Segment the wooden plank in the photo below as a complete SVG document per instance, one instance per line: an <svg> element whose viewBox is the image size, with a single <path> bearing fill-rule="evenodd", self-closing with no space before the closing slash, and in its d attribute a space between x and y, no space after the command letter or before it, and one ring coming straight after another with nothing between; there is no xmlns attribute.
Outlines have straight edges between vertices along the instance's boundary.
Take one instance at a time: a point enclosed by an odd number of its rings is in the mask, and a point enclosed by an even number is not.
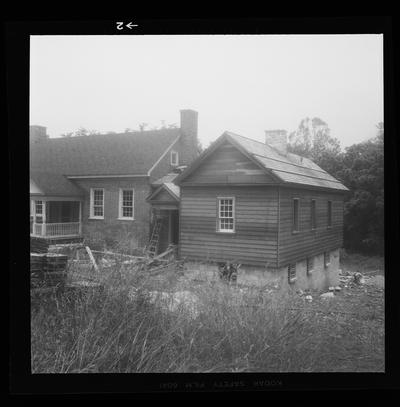
<svg viewBox="0 0 400 407"><path fill-rule="evenodd" d="M85 248L87 253L96 272L99 272L99 270L95 260L93 254L91 250L87 245Z"/></svg>

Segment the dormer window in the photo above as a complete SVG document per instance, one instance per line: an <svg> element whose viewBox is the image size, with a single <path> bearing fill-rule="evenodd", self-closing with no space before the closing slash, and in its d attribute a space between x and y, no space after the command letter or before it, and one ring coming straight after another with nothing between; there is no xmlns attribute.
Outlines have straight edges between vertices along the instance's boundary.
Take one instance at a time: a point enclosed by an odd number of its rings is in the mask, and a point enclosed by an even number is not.
<svg viewBox="0 0 400 407"><path fill-rule="evenodd" d="M171 165L176 166L180 165L179 164L179 156L177 151L172 150L170 155L170 159Z"/></svg>

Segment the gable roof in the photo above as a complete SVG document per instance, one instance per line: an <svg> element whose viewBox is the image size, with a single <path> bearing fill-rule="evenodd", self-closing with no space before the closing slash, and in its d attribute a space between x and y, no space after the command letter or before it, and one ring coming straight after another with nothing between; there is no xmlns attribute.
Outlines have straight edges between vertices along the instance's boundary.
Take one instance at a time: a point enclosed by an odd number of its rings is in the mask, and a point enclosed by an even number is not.
<svg viewBox="0 0 400 407"><path fill-rule="evenodd" d="M224 141L228 141L269 174L280 184L296 184L306 186L343 191L348 191L348 188L309 159L293 154L282 155L272 147L264 143L247 138L231 132L224 132L221 136L180 175L175 180L176 183L180 183L199 167L203 160L219 147Z"/></svg>
<svg viewBox="0 0 400 407"><path fill-rule="evenodd" d="M125 133L120 134L94 135L64 138L52 138L30 145L30 166L31 170L51 171L68 176L79 175L114 175L133 174L142 175L147 173L165 151L181 135L180 128L149 131Z"/></svg>
<svg viewBox="0 0 400 407"><path fill-rule="evenodd" d="M63 138L50 138L37 143L30 143L30 171L31 177L44 194L59 195L72 195L81 194L80 189L71 181L65 177L70 176L112 176L125 175L148 176L151 170L161 157L163 153L177 141L181 134L181 129L176 128L150 131L124 133L120 134L94 135Z"/></svg>
<svg viewBox="0 0 400 407"><path fill-rule="evenodd" d="M153 192L152 192L146 200L148 201L157 200L155 199L162 191L166 191L169 197L170 196L175 201L179 201L180 199L180 187L171 182L167 182L162 184Z"/></svg>

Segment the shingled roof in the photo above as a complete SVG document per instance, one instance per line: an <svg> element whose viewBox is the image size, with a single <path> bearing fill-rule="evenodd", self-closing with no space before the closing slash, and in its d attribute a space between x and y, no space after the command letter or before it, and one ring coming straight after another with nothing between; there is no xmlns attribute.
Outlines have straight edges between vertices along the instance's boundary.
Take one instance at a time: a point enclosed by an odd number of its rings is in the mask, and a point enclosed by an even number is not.
<svg viewBox="0 0 400 407"><path fill-rule="evenodd" d="M247 138L228 131L221 136L190 166L175 180L178 184L187 176L197 168L201 161L219 146L225 140L229 141L240 150L246 153L260 166L270 173L276 178L278 183L285 184L292 184L344 191L349 191L343 184L310 160L295 154L289 153L284 156L272 147L264 143Z"/></svg>
<svg viewBox="0 0 400 407"><path fill-rule="evenodd" d="M30 168L31 176L45 194L66 195L66 191L77 194L78 190L76 186L65 177L68 176L135 175L146 175L152 167L166 150L182 134L179 128L125 133L120 134L94 135L64 138L52 138L36 143L32 143L30 147Z"/></svg>
<svg viewBox="0 0 400 407"><path fill-rule="evenodd" d="M60 174L72 176L77 175L112 175L135 174L139 175L146 174L164 152L181 133L179 128L117 134L104 134L64 138L51 138L45 141L31 145L30 158L30 170L53 171Z"/></svg>

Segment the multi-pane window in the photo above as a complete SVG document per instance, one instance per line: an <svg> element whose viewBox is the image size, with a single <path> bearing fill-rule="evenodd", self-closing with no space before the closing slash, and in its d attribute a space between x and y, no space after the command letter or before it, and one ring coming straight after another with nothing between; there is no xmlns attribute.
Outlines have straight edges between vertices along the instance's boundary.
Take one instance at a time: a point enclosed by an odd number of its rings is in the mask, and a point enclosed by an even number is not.
<svg viewBox="0 0 400 407"><path fill-rule="evenodd" d="M90 213L90 217L92 218L103 219L104 217L104 190L102 189L91 189L91 198Z"/></svg>
<svg viewBox="0 0 400 407"><path fill-rule="evenodd" d="M35 214L34 219L35 223L43 223L43 201L39 200L38 200L34 202L36 203L35 204L34 209L35 207L34 216Z"/></svg>
<svg viewBox="0 0 400 407"><path fill-rule="evenodd" d="M218 198L218 231L223 232L233 233L235 229L234 218L234 198Z"/></svg>
<svg viewBox="0 0 400 407"><path fill-rule="evenodd" d="M317 226L316 221L316 200L312 199L314 200L311 200L311 229L316 229Z"/></svg>
<svg viewBox="0 0 400 407"><path fill-rule="evenodd" d="M288 281L290 285L296 281L296 267L295 263L291 263L293 264L289 264L288 269Z"/></svg>
<svg viewBox="0 0 400 407"><path fill-rule="evenodd" d="M327 226L330 227L332 226L332 201L328 201L327 204Z"/></svg>
<svg viewBox="0 0 400 407"><path fill-rule="evenodd" d="M179 164L179 156L177 151L172 150L171 153L170 157L171 159L171 165L176 166Z"/></svg>
<svg viewBox="0 0 400 407"><path fill-rule="evenodd" d="M132 189L120 189L119 202L119 218L122 219L128 219L133 220L134 218L134 190Z"/></svg>
<svg viewBox="0 0 400 407"><path fill-rule="evenodd" d="M293 201L293 212L292 221L293 219L292 226L292 230L295 232L299 231L299 200L298 198L294 198Z"/></svg>
<svg viewBox="0 0 400 407"><path fill-rule="evenodd" d="M43 214L43 202L41 201L35 201L35 213L36 215L40 215Z"/></svg>

